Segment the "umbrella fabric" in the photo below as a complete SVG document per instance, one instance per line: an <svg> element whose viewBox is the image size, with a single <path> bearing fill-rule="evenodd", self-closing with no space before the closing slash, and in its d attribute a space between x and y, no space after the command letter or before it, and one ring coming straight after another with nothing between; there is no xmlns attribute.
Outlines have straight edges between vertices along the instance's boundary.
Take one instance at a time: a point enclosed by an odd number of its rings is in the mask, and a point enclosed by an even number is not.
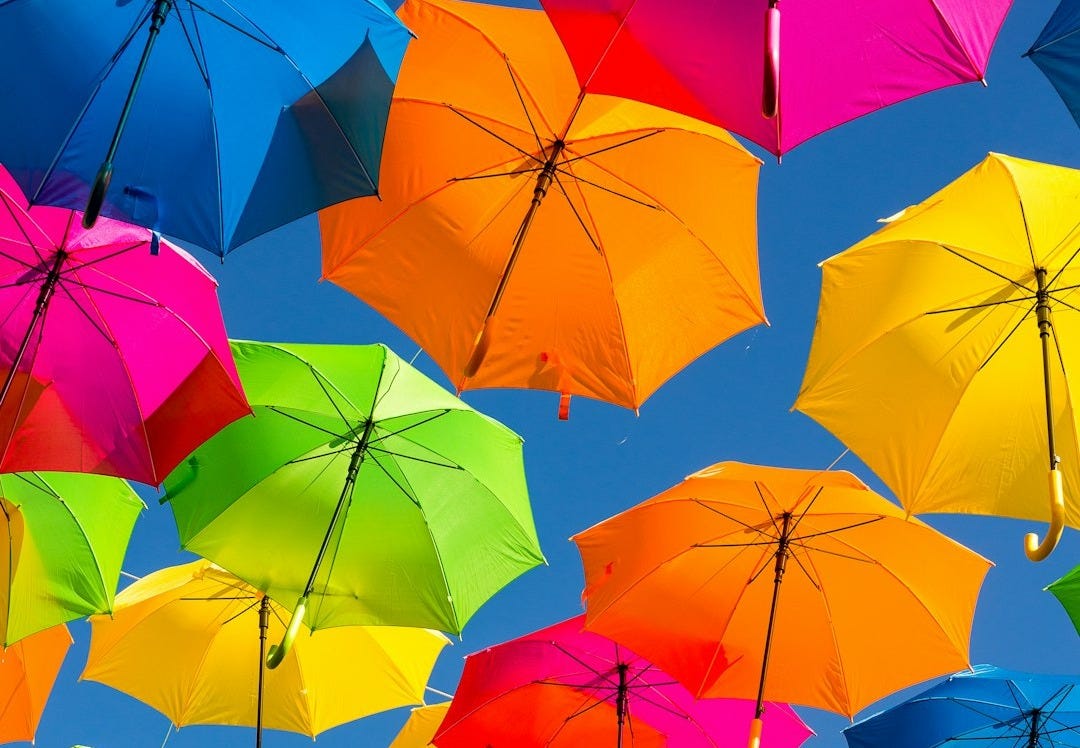
<svg viewBox="0 0 1080 748"><path fill-rule="evenodd" d="M1065 496L1076 496L1080 486L1080 453L1068 373L1080 367L1080 330L1074 296L1080 281L1080 265L1073 262L1080 244L1080 171L991 153L984 161L924 201L890 218L880 230L822 264L822 290L815 333L802 386L794 406L833 432L886 483L909 512L962 512L1041 520L1053 519L1046 497L1047 470L1063 478ZM1064 524L1080 528L1080 502L1065 507ZM1047 409L1053 418L1048 434Z"/></svg>
<svg viewBox="0 0 1080 748"><path fill-rule="evenodd" d="M1077 566L1062 577L1048 585L1045 590L1051 592L1058 600L1064 608L1079 633L1080 633L1080 566Z"/></svg>
<svg viewBox="0 0 1080 748"><path fill-rule="evenodd" d="M624 647L600 635L582 630L584 616L578 616L525 636L489 648L466 657L460 684L434 741L438 748L464 748L485 744L523 748L563 748L624 745L640 748L742 748L747 742L746 726L753 714L753 701L708 699L696 700L667 673ZM813 733L787 705L768 704L765 712L772 748L796 748Z"/></svg>
<svg viewBox="0 0 1080 748"><path fill-rule="evenodd" d="M65 625L59 625L44 630L0 650L0 739L0 743L23 741L33 742L46 703L67 652L73 641Z"/></svg>
<svg viewBox="0 0 1080 748"><path fill-rule="evenodd" d="M760 163L721 129L636 102L601 96L583 96L548 20L542 12L449 0L407 0L398 13L419 36L410 46L391 110L379 201L357 200L320 212L324 276L362 298L423 346L459 390L495 387L524 387L587 396L635 409L681 368L732 335L764 321L756 248L756 189Z"/></svg>
<svg viewBox="0 0 1080 748"><path fill-rule="evenodd" d="M445 702L415 708L411 711L410 716L388 748L434 748L432 740L438 728L442 722L450 706L450 702Z"/></svg>
<svg viewBox="0 0 1080 748"><path fill-rule="evenodd" d="M817 134L874 110L944 86L983 79L991 47L1010 5L1010 0L948 1L907 0L899 2L853 4L844 0L817 0L813 3L767 0L541 0L569 54L582 87L589 92L626 96L710 121L746 137L778 156ZM771 45L775 64L776 116L763 117L763 87ZM773 17L771 40L762 51L769 16Z"/></svg>
<svg viewBox="0 0 1080 748"><path fill-rule="evenodd" d="M1074 119L1080 124L1080 0L1062 0L1030 50L1026 53L1047 77L1066 104Z"/></svg>
<svg viewBox="0 0 1080 748"><path fill-rule="evenodd" d="M106 156L157 12L162 20L118 148L102 214L157 230L222 255L253 237L340 200L374 194L388 106L408 33L381 0L329 0L299 4L282 0L141 0L133 2L106 0L0 2L0 64L10 72L0 83L0 98L9 112L33 112L33 116L6 117L0 130L0 157L34 203L81 209L87 204L89 186Z"/></svg>
<svg viewBox="0 0 1080 748"><path fill-rule="evenodd" d="M6 542L0 549L0 577L8 581L0 587L0 639L5 647L43 629L84 616L111 610L125 550L136 519L144 505L127 483L116 478L72 473L0 473L0 506L3 510Z"/></svg>
<svg viewBox="0 0 1080 748"><path fill-rule="evenodd" d="M958 673L894 707L869 717L843 730L850 748L937 748L943 746L965 746L969 748L1000 748L1004 746L1023 746L1027 748L1069 748L1080 744L1080 694L1075 677L1034 674L1006 670L988 665L978 665L969 672Z"/></svg>
<svg viewBox="0 0 1080 748"><path fill-rule="evenodd" d="M923 680L968 666L967 651L976 599L989 562L901 511L848 472L799 470L723 462L695 473L678 485L575 536L585 569L586 626L634 649L679 680L697 697L753 698L767 662L763 698L826 709L849 717L880 697ZM770 655L765 655L773 590L778 590Z"/></svg>
<svg viewBox="0 0 1080 748"><path fill-rule="evenodd" d="M255 417L236 421L199 448L165 480L166 498L173 510L183 547L214 561L285 605L314 589L309 624L312 629L355 624L420 626L457 633L482 603L519 574L542 562L527 496L520 437L443 390L382 345L352 346L277 344L238 341L232 345L242 381L255 410ZM316 564L324 542L326 564Z"/></svg>
<svg viewBox="0 0 1080 748"><path fill-rule="evenodd" d="M89 231L81 227L78 212L50 207L30 207L10 176L0 168L0 377L7 385L0 396L0 471L57 470L110 474L155 485L187 454L225 424L250 412L230 355L213 278L188 254L166 242L157 242L147 230L105 218Z"/></svg>
<svg viewBox="0 0 1080 748"><path fill-rule="evenodd" d="M81 678L107 684L142 701L166 715L178 727L195 724L255 726L260 672L260 605L264 594L203 559L191 563L162 569L135 582L118 595L113 615L91 617L92 634L87 664ZM279 668L264 672L264 726L314 736L332 727L390 708L422 703L425 686L436 658L448 641L440 632L403 627L342 627L313 635L303 631ZM281 637L288 613L271 600L268 635Z"/></svg>

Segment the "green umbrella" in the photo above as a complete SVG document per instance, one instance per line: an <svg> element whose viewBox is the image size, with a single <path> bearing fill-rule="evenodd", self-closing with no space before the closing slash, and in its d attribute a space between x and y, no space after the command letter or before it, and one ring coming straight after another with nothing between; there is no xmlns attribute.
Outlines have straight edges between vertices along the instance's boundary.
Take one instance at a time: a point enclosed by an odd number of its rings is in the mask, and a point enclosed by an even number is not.
<svg viewBox="0 0 1080 748"><path fill-rule="evenodd" d="M1077 630L1080 634L1080 566L1078 566L1057 580L1049 584L1045 589L1053 594L1059 601L1065 609Z"/></svg>
<svg viewBox="0 0 1080 748"><path fill-rule="evenodd" d="M0 574L8 583L0 586L0 611L4 647L40 630L95 613L111 612L122 561L135 521L144 504L125 481L113 477L72 473L45 472L0 474L0 507L6 527L5 547L0 548Z"/></svg>
<svg viewBox="0 0 1080 748"><path fill-rule="evenodd" d="M283 645L271 651L271 667L279 661L306 613L310 629L344 625L396 625L432 628L457 633L483 602L518 575L542 561L527 495L520 437L439 387L382 345L356 346L277 344L238 341L231 346L254 415L234 422L198 449L165 480L166 498L172 507L183 547L210 559L277 600L299 599Z"/></svg>

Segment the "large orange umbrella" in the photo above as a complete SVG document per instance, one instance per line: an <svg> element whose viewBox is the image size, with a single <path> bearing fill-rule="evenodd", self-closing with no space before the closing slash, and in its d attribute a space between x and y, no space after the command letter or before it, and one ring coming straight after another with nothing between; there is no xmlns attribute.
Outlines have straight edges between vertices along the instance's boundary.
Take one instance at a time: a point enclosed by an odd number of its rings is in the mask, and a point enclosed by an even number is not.
<svg viewBox="0 0 1080 748"><path fill-rule="evenodd" d="M0 743L23 741L33 741L47 700L72 640L66 626L61 624L36 633L0 650Z"/></svg>
<svg viewBox="0 0 1080 748"><path fill-rule="evenodd" d="M676 486L575 536L585 567L586 627L628 646L678 679L697 697L757 698L759 720L764 698L825 709L851 717L874 700L906 686L968 666L968 644L977 595L989 562L915 519L846 472L796 470L723 462L695 473ZM756 720L750 745L760 736L760 722Z"/></svg>
<svg viewBox="0 0 1080 748"><path fill-rule="evenodd" d="M756 187L760 163L720 128L630 100L583 94L559 40L543 12L445 0L408 0L398 13L418 37L410 46L396 88L384 151L379 200L351 201L320 212L324 276L364 299L422 345L460 390L487 387L523 387L562 392L564 409L573 393L635 408L681 368L728 337L764 321L756 249Z"/></svg>

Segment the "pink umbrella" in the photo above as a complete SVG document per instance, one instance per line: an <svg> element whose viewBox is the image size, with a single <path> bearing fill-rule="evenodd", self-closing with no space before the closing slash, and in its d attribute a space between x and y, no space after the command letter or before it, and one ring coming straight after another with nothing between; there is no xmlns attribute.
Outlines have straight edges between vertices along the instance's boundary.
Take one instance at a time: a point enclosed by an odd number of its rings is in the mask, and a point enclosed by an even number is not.
<svg viewBox="0 0 1080 748"><path fill-rule="evenodd" d="M983 79L991 47L1012 0L895 0L891 2L854 2L850 0L541 0L570 56L581 84L590 93L612 94L644 101L715 123L752 140L778 156L819 133L880 108L944 86Z"/></svg>
<svg viewBox="0 0 1080 748"><path fill-rule="evenodd" d="M439 748L564 748L592 746L632 746L636 748L741 748L747 744L749 725L755 706L753 701L730 699L696 700L670 676L618 644L598 634L582 631L583 615L468 656L460 682L449 709L432 742ZM796 748L813 733L787 705L767 703L763 717L769 728L770 748Z"/></svg>
<svg viewBox="0 0 1080 748"><path fill-rule="evenodd" d="M92 230L82 229L80 213L64 209L29 206L11 176L0 167L0 392L0 472L43 470L101 473L156 484L197 446L228 423L250 412L229 351L213 278L187 253L152 236L148 230L101 218Z"/></svg>

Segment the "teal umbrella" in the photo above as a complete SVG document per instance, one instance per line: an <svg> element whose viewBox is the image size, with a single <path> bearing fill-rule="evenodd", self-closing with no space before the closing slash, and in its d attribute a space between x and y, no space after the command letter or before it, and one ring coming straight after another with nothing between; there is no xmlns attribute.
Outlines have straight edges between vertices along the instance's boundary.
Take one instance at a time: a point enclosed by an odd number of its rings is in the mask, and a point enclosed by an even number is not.
<svg viewBox="0 0 1080 748"><path fill-rule="evenodd" d="M483 602L518 575L542 561L527 495L520 437L439 387L382 345L342 346L233 342L232 351L254 414L231 424L199 448L165 480L166 498L173 510L183 547L210 559L278 601L298 600L283 646L271 651L271 667L279 661L306 614L311 630L342 625L395 625L431 628L457 633Z"/></svg>

